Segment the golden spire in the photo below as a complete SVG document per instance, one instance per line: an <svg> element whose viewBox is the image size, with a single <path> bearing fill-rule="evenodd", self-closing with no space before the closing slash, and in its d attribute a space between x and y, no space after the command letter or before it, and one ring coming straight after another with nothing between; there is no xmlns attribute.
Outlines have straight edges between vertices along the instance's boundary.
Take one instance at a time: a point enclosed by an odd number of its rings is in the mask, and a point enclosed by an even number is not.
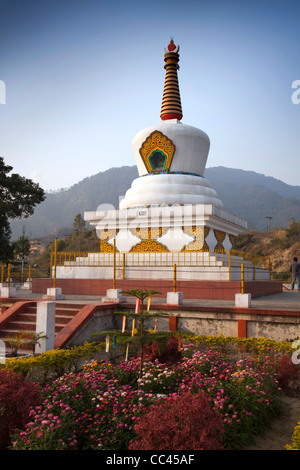
<svg viewBox="0 0 300 470"><path fill-rule="evenodd" d="M179 46L175 45L172 38L168 46L168 50L165 49L164 59L166 63L164 67L166 71L163 95L161 110L160 116L162 120L175 119L181 120L183 116L182 111L177 72L179 68L178 61L179 63Z"/></svg>

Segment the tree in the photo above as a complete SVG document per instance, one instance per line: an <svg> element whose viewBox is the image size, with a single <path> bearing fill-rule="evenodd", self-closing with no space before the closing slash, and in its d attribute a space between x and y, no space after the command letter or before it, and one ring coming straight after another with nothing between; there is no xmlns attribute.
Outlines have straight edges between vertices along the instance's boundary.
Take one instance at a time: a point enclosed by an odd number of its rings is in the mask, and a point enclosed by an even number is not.
<svg viewBox="0 0 300 470"><path fill-rule="evenodd" d="M0 260L3 262L8 262L12 256L12 245L10 241L11 233L9 221L11 219L23 217L27 217L33 214L35 206L40 203L45 199L45 194L43 189L36 183L31 180L14 173L10 174L13 168L11 166L4 164L4 159L0 156Z"/></svg>
<svg viewBox="0 0 300 470"><path fill-rule="evenodd" d="M129 344L135 343L140 346L140 355L141 359L140 364L139 377L141 378L143 374L144 352L144 345L154 343L152 342L160 343L165 345L167 340L171 337L177 336L181 336L180 332L176 331L156 331L156 327L153 332L145 329L145 322L151 319L155 319L159 317L168 317L169 314L160 312L150 313L151 296L162 293L156 290L137 289L125 290L121 292L137 297L138 307L136 312L115 312L115 314L119 314L123 316L123 321L122 330L110 330L92 334L91 336L106 337L106 341L108 344L111 336L113 339L114 348L117 348L117 339L120 344L126 344L126 360L127 360ZM125 326L127 317L132 317L132 331L126 331ZM144 308L144 301L147 297L149 303L146 312ZM137 333L135 333L135 328L137 325Z"/></svg>
<svg viewBox="0 0 300 470"><path fill-rule="evenodd" d="M13 246L14 252L17 258L21 260L22 264L22 282L23 280L23 276L25 259L29 256L31 247L30 244L29 238L25 235L25 228L23 228L22 234L14 244Z"/></svg>
<svg viewBox="0 0 300 470"><path fill-rule="evenodd" d="M13 247L11 243L10 242L11 231L9 222L5 214L2 214L0 208L0 259L2 262L6 262L13 258ZM1 199L1 194L0 197Z"/></svg>
<svg viewBox="0 0 300 470"><path fill-rule="evenodd" d="M81 234L85 227L85 222L80 213L79 214L78 213L74 219L73 223L73 227L74 227L76 233L78 234L79 246L79 251L81 251Z"/></svg>

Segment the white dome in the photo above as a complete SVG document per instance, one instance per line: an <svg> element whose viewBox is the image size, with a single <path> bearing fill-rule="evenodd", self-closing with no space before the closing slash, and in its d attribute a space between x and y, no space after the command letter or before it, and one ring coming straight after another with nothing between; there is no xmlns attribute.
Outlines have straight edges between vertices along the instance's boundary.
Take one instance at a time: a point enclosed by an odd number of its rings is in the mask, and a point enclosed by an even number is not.
<svg viewBox="0 0 300 470"><path fill-rule="evenodd" d="M189 175L175 174L151 174L135 179L132 183L131 187L126 193L125 197L120 203L120 209L160 205L173 205L178 204L182 205L189 204L211 204L216 207L223 208L222 202L217 198L217 194L215 190L211 188L210 182L206 179L202 177Z"/></svg>
<svg viewBox="0 0 300 470"><path fill-rule="evenodd" d="M208 136L202 131L192 126L186 125L176 119L167 121L161 121L158 125L149 127L136 134L133 140L133 149L136 161L138 171L140 176L149 174L140 152L141 147L146 140L153 132L158 131L162 133L166 138L172 141L175 149L171 164L168 172L183 172L203 176L210 147L210 141Z"/></svg>

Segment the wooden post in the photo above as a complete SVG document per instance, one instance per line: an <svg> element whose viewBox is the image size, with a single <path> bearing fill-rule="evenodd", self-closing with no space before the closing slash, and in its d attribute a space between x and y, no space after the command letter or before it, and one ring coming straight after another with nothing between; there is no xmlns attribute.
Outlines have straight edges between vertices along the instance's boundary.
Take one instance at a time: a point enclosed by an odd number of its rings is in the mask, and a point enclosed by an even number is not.
<svg viewBox="0 0 300 470"><path fill-rule="evenodd" d="M2 265L1 274L1 284L3 284L4 280L4 265Z"/></svg>
<svg viewBox="0 0 300 470"><path fill-rule="evenodd" d="M231 254L229 250L228 253L228 261L229 277L229 281L231 281Z"/></svg>

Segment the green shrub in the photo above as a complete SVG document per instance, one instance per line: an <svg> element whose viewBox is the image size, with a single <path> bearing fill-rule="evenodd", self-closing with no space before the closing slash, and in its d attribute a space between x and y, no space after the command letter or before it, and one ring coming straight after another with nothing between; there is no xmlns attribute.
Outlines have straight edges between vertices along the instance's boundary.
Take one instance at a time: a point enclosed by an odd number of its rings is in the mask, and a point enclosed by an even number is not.
<svg viewBox="0 0 300 470"><path fill-rule="evenodd" d="M196 396L202 389L210 403L211 407L222 415L224 428L223 445L227 450L238 449L250 443L256 435L263 431L281 411L280 392L277 381L278 358L286 347L264 339L231 340L224 337L198 337L193 345L188 335L189 344L184 344L182 360L175 364L168 366L156 360L152 362L144 361L143 376L139 379L140 357L135 357L116 365L108 362L93 360L91 364L84 363L80 373L73 372L53 380L49 379L64 369L71 368L75 369L71 359L73 353L80 368L80 360L87 354L96 355L103 345L96 344L70 350L47 353L48 366L44 368L49 370L48 382L44 388L42 404L32 412L31 419L24 431L15 437L14 449L22 450L75 449L128 450L129 441L134 441L136 436L134 426L138 422L137 418L150 413L150 405L158 405L164 401L189 392ZM183 436L176 436L175 450L180 449L180 445L186 446L189 434L194 433L194 440L198 439L191 411L185 434L185 444L178 440ZM179 414L187 412L185 407L181 405ZM249 354L250 349L256 353ZM152 423L153 432L156 425Z"/></svg>
<svg viewBox="0 0 300 470"><path fill-rule="evenodd" d="M292 438L292 445L286 445L285 449L286 448L288 450L300 450L300 420L294 430L294 432Z"/></svg>
<svg viewBox="0 0 300 470"><path fill-rule="evenodd" d="M94 343L84 343L83 345L65 349L55 349L48 351L36 356L32 356L16 358L8 358L2 367L6 370L11 370L22 375L23 376L35 381L45 383L50 380L57 378L65 374L73 371L77 372L81 369L84 362L85 361L94 357L104 349L104 345L101 343L92 342Z"/></svg>
<svg viewBox="0 0 300 470"><path fill-rule="evenodd" d="M105 346L103 342L93 342L65 349L55 349L41 354L37 356L32 356L6 359L5 364L0 366L6 370L10 370L19 373L23 376L35 381L45 383L49 380L57 378L66 373L74 371L76 372L82 369L82 364L87 360L92 359L104 351ZM189 341L198 347L214 346L221 349L224 352L233 348L262 356L267 353L269 355L278 353L287 354L292 354L292 344L286 341L279 341L263 338L247 338L227 337L223 335L215 336L197 336L182 333L182 340Z"/></svg>

